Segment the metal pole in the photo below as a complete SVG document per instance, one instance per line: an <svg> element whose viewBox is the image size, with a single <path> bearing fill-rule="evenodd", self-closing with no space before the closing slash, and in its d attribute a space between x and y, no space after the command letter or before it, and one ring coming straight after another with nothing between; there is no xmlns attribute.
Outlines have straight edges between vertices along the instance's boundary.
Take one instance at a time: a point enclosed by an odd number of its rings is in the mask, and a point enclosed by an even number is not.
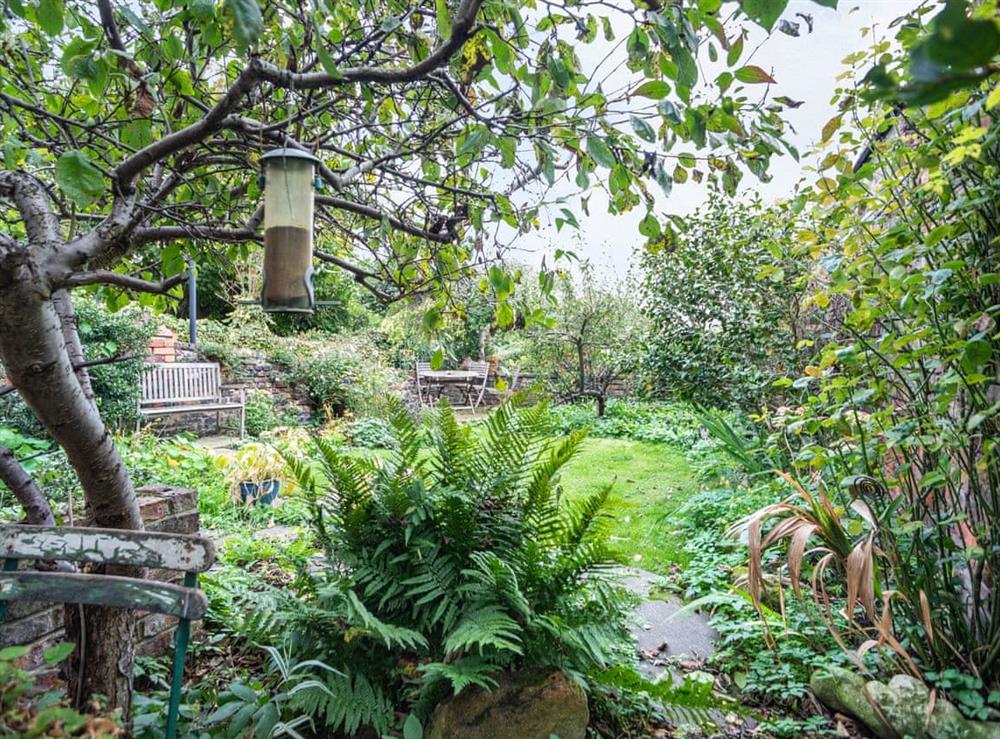
<svg viewBox="0 0 1000 739"><path fill-rule="evenodd" d="M197 279L196 268L193 260L189 260L188 293L189 327L189 342L193 345L197 345L197 328L196 324L197 316Z"/></svg>

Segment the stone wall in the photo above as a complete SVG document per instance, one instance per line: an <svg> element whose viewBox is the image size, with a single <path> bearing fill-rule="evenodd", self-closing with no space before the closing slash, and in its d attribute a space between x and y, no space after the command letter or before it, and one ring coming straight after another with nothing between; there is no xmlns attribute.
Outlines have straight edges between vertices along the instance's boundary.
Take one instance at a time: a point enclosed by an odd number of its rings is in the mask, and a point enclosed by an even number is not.
<svg viewBox="0 0 1000 739"><path fill-rule="evenodd" d="M66 640L64 625L64 605L32 601L11 602L6 619L0 627L0 647L19 645L29 646L30 650L21 663L25 669L36 670L44 666L43 653L49 647ZM187 534L195 534L200 530L196 491L160 485L138 488L139 504L147 531ZM176 617L140 612L136 628L137 652L146 655L161 655L171 651ZM147 579L164 582L183 582L183 573L163 570L149 570ZM31 561L22 561L22 567L30 567ZM193 634L199 625L193 623Z"/></svg>

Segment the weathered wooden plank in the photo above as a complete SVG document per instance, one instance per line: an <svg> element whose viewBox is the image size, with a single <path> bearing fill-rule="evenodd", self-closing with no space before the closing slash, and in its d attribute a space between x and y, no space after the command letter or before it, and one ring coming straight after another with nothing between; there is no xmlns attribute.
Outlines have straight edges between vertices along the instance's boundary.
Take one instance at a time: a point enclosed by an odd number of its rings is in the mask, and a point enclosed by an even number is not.
<svg viewBox="0 0 1000 739"><path fill-rule="evenodd" d="M1 572L0 577L0 601L31 600L53 600L62 602L136 609L191 619L200 619L207 609L207 598L198 589L165 583L160 583L131 578L105 575L52 573L46 572Z"/></svg>
<svg viewBox="0 0 1000 739"><path fill-rule="evenodd" d="M195 536L138 531L113 530L81 527L48 527L25 525L0 525L0 557L43 559L122 564L176 570L201 572L210 568L215 560L214 548L210 540Z"/></svg>

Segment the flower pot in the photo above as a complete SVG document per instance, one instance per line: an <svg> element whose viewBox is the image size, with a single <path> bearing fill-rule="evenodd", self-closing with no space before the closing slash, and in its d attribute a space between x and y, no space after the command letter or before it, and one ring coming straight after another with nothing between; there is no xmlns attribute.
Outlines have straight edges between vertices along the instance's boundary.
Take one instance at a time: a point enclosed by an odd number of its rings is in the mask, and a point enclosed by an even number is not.
<svg viewBox="0 0 1000 739"><path fill-rule="evenodd" d="M280 488L280 480L276 479L269 479L261 482L260 484L247 481L241 482L239 485L240 496L243 503L247 503L267 505L271 505L278 495Z"/></svg>

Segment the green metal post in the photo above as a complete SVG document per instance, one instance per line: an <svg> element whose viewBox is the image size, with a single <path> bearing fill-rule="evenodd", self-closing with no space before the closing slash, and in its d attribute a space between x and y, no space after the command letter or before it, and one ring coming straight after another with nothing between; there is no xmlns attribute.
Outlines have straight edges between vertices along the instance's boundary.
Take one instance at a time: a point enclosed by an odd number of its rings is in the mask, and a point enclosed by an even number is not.
<svg viewBox="0 0 1000 739"><path fill-rule="evenodd" d="M18 559L14 558L6 558L3 567L3 571L7 572L16 571L18 567ZM0 601L0 622L5 621L6 612L8 605L8 601Z"/></svg>
<svg viewBox="0 0 1000 739"><path fill-rule="evenodd" d="M167 721L166 739L175 739L176 736L182 686L185 657L189 642L190 634L190 619L180 619L175 632L175 650L172 673L172 678ZM197 587L197 573L190 572L185 574L184 585L191 588Z"/></svg>

